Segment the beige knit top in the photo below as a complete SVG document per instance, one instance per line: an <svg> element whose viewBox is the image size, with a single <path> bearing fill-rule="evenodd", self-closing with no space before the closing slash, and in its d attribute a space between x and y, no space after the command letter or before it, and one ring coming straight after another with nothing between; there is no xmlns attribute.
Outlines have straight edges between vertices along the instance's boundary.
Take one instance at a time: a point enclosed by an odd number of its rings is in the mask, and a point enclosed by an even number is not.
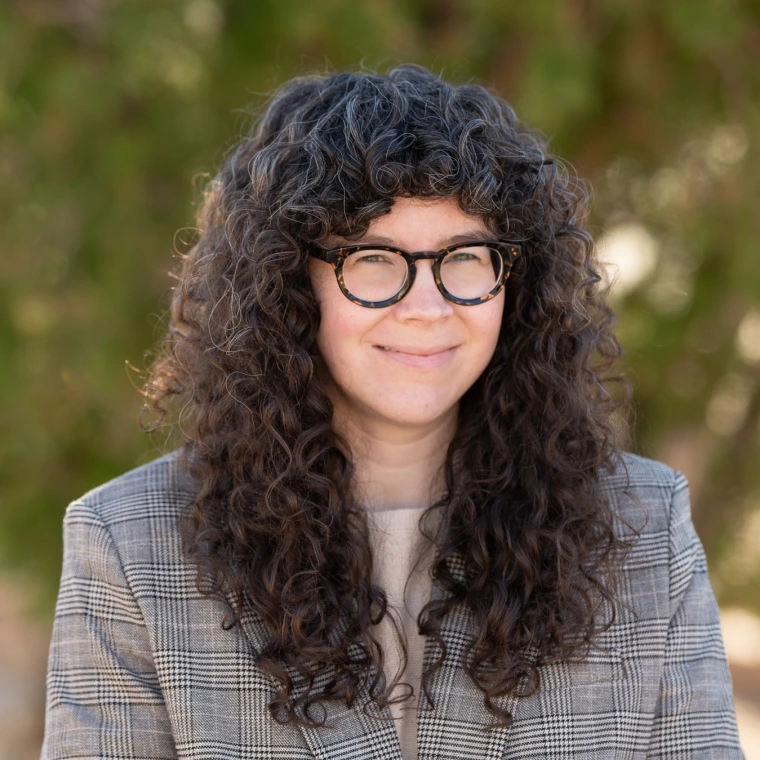
<svg viewBox="0 0 760 760"><path fill-rule="evenodd" d="M421 679L425 637L418 634L417 616L430 597L431 581L428 571L433 557L432 546L419 532L418 522L425 508L367 510L373 548L375 572L373 581L384 589L388 598L389 611L394 614L403 631L407 645L408 659L407 667L391 696L405 695L409 690L403 683L409 683L414 689L413 698L390 706L398 730L403 760L417 760L417 704ZM378 625L376 634L380 641L386 659L385 673L388 684L401 664L401 655L393 628L386 615ZM417 557L422 557L417 569L411 573ZM404 599L404 587L408 577L409 581Z"/></svg>

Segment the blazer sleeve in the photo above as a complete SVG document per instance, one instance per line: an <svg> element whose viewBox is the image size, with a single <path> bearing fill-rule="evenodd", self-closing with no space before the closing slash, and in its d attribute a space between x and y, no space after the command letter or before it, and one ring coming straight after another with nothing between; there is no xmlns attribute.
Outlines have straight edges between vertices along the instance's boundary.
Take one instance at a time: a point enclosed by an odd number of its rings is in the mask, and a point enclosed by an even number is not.
<svg viewBox="0 0 760 760"><path fill-rule="evenodd" d="M669 620L661 681L648 754L648 758L671 758L745 760L739 742L732 691L732 683L722 638L718 606L708 578L705 554L692 522L688 481L681 472L675 471L669 518L669 547L670 599Z"/></svg>
<svg viewBox="0 0 760 760"><path fill-rule="evenodd" d="M177 757L169 719L158 680L146 627L138 602L131 590L112 537L94 509L81 499L70 504L63 521L63 566L53 625L48 663L44 737L40 760L72 758L107 758L111 760L157 760Z"/></svg>

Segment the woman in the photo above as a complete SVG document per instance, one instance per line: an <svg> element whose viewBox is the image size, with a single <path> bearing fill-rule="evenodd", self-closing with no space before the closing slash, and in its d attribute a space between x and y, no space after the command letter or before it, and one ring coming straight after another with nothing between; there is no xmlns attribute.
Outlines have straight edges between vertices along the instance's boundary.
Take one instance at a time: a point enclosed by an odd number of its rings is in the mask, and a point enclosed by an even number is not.
<svg viewBox="0 0 760 760"><path fill-rule="evenodd" d="M608 371L620 355L585 218L588 193L502 99L477 84L454 86L414 64L384 74L350 73L296 78L276 93L251 134L242 139L210 186L198 222L200 237L178 272L166 349L153 366L145 392L159 420L176 408L182 446L90 492L70 505L64 521L65 558L50 653L44 758L497 758L626 757L740 758L729 676L703 550L690 519L688 483L679 471L621 449L630 385Z"/></svg>

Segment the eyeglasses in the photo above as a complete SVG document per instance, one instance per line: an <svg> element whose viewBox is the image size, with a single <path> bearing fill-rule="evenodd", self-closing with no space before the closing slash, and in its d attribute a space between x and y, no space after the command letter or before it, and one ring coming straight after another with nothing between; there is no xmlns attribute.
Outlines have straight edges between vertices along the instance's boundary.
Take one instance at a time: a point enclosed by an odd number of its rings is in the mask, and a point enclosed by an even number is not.
<svg viewBox="0 0 760 760"><path fill-rule="evenodd" d="M521 250L520 246L510 241L482 241L478 240L453 245L436 252L426 251L411 253L398 248L369 244L360 244L328 249L313 243L305 244L311 255L332 265L339 287L346 298L359 305L370 308L382 308L400 301L412 287L416 274L416 262L425 259L433 259L432 270L435 282L442 295L451 302L463 305L475 305L491 300L501 291Z"/></svg>

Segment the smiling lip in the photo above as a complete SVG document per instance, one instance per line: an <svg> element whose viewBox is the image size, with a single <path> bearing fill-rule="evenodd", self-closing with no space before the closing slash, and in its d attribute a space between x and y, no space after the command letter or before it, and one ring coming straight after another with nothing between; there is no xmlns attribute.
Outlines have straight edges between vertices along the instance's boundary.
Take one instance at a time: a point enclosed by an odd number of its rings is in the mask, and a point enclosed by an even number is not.
<svg viewBox="0 0 760 760"><path fill-rule="evenodd" d="M421 368L437 368L445 365L451 358L456 350L457 346L433 352L421 353L397 350L389 348L386 350L379 346L374 346L377 350L390 359L411 366Z"/></svg>

